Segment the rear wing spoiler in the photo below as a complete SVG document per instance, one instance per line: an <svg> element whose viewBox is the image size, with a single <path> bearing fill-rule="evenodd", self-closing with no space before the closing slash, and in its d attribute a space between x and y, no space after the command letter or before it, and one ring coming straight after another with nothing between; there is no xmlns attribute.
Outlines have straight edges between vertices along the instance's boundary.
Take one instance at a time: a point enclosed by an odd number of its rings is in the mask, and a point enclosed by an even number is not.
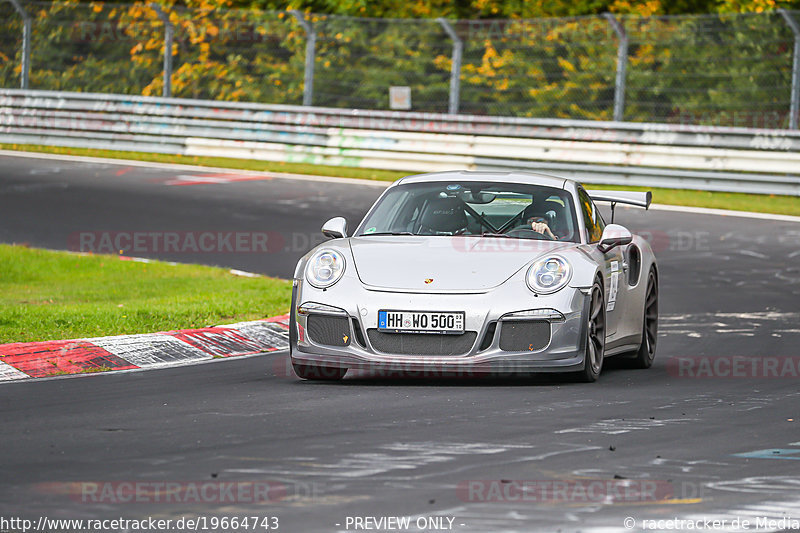
<svg viewBox="0 0 800 533"><path fill-rule="evenodd" d="M647 210L651 204L652 194L650 191L643 192L621 191L610 191L592 190L587 192L594 202L610 202L611 206L611 222L614 223L615 208L618 203L640 207L642 207Z"/></svg>
<svg viewBox="0 0 800 533"><path fill-rule="evenodd" d="M620 191L591 190L587 192L592 199L597 202L609 202L613 205L617 203L631 205L648 209L652 200L652 194L650 191L642 192Z"/></svg>

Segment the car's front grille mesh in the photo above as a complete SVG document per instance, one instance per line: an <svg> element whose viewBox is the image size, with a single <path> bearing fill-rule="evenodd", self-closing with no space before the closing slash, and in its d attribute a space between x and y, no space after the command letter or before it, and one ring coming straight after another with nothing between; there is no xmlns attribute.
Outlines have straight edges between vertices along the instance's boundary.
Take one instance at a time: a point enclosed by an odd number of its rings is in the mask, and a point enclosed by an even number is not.
<svg viewBox="0 0 800 533"><path fill-rule="evenodd" d="M374 349L387 354L404 355L436 356L461 355L468 353L474 344L477 337L477 331L468 331L459 335L435 334L386 333L373 329L368 329L367 333L371 344Z"/></svg>
<svg viewBox="0 0 800 533"><path fill-rule="evenodd" d="M525 351L536 351L545 348L550 342L551 331L549 322L544 320L527 320L525 321L504 321L501 326L499 346L501 350L514 352Z"/></svg>
<svg viewBox="0 0 800 533"><path fill-rule="evenodd" d="M350 345L351 338L350 320L346 317L340 317L312 314L308 316L307 325L307 333L310 339L314 342L321 345L344 347Z"/></svg>

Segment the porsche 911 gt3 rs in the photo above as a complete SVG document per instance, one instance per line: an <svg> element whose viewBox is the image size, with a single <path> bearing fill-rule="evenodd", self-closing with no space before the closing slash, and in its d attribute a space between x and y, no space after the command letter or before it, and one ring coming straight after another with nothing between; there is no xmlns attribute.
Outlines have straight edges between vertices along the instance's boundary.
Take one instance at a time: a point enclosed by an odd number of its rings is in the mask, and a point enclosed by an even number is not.
<svg viewBox="0 0 800 533"><path fill-rule="evenodd" d="M576 181L544 174L452 171L403 177L385 190L350 236L342 217L330 219L321 230L331 239L312 249L299 261L294 274L290 324L290 356L296 374L303 379L340 380L350 368L377 372L490 374L570 372L583 381L596 381L608 356L625 355L637 367L651 367L656 349L658 318L658 267L649 243L620 225L606 222L594 202L610 202L613 210L617 203L649 208L651 193L587 191Z"/></svg>

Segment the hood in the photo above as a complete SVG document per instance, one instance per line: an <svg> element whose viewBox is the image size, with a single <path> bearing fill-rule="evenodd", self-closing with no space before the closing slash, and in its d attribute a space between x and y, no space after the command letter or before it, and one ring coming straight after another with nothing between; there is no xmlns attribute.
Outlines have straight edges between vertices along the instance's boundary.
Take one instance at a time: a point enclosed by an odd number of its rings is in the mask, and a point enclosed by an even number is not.
<svg viewBox="0 0 800 533"><path fill-rule="evenodd" d="M350 238L350 244L358 276L364 284L377 288L407 290L418 292L467 291L481 292L500 285L540 255L572 247L576 243L483 237L374 236Z"/></svg>

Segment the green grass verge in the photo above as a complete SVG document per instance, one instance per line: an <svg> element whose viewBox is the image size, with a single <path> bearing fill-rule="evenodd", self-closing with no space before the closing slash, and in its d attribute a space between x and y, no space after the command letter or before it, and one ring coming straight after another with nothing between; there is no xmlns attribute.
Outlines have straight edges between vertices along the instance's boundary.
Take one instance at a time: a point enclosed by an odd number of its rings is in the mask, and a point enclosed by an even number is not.
<svg viewBox="0 0 800 533"><path fill-rule="evenodd" d="M291 293L291 282L267 277L249 278L232 275L226 269L193 265L173 265L162 262L145 263L121 260L115 255L82 255L0 244L0 343L36 341L141 333L190 328L270 317L288 312Z"/></svg>
<svg viewBox="0 0 800 533"><path fill-rule="evenodd" d="M247 170L252 170L353 178L387 181L393 181L414 172L391 171L307 164L260 161L212 157L202 157L143 153L119 151L25 145L0 144L0 149L135 160L156 162L186 164ZM628 186L608 186L589 184L587 188L627 190L652 190L654 203L768 213L800 216L800 198L794 196L764 195Z"/></svg>

